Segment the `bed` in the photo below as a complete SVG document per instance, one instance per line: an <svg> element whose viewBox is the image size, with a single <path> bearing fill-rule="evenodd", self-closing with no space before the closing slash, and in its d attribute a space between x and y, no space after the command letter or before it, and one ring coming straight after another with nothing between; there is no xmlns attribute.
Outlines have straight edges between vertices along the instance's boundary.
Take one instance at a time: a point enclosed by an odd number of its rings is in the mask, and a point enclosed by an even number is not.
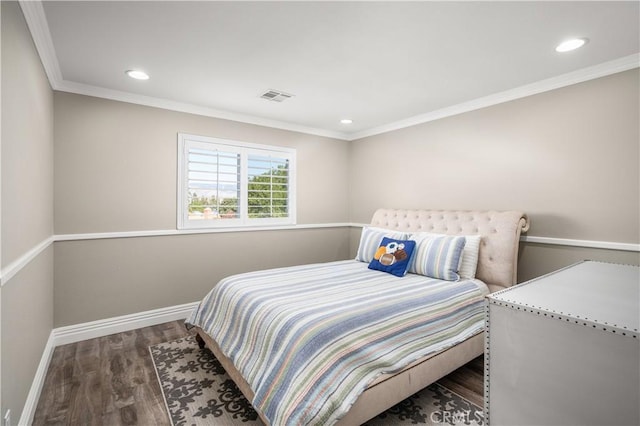
<svg viewBox="0 0 640 426"><path fill-rule="evenodd" d="M358 425L373 417L482 354L484 349L484 298L486 294L512 286L516 281L519 234L528 230L529 222L525 214L515 211L461 211L380 209L374 213L370 226L364 227L355 260L308 265L242 274L224 279L206 296L187 321L187 325L196 328L199 340L212 351L266 424L325 424ZM407 275L387 270L398 266L402 261L409 262ZM385 272L369 269L370 264L382 268ZM363 293L370 293L371 300L365 300ZM472 260L472 273L467 263ZM448 263L439 262L447 256Z"/></svg>

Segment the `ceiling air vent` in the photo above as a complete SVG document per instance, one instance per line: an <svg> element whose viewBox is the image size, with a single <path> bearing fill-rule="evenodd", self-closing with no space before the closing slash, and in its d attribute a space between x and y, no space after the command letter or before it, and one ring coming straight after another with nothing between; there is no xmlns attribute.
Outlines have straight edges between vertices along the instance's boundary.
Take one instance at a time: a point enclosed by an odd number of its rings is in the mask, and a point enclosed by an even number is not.
<svg viewBox="0 0 640 426"><path fill-rule="evenodd" d="M264 99L271 100L269 101L281 102L294 96L294 95L289 94L279 91L270 89L261 95L260 97Z"/></svg>

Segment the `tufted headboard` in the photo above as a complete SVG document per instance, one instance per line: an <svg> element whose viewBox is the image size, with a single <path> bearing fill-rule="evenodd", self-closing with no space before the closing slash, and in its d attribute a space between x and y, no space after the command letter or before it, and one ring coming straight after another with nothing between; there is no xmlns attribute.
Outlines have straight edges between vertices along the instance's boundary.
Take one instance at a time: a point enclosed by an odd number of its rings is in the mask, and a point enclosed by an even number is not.
<svg viewBox="0 0 640 426"><path fill-rule="evenodd" d="M429 232L453 235L482 235L476 277L487 284L492 293L515 284L517 277L517 260L519 241L521 232L526 232L529 228L529 220L525 213L514 211L475 211L378 209L374 214L371 222L372 226L403 231L422 232Z"/></svg>

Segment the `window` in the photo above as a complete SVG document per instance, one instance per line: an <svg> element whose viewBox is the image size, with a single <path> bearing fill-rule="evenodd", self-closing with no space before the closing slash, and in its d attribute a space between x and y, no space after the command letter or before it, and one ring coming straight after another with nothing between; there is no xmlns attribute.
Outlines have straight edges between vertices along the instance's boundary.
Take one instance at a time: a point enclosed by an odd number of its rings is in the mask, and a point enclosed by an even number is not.
<svg viewBox="0 0 640 426"><path fill-rule="evenodd" d="M222 227L255 226L285 224L295 224L295 150L293 149L183 134L178 134L178 229Z"/></svg>

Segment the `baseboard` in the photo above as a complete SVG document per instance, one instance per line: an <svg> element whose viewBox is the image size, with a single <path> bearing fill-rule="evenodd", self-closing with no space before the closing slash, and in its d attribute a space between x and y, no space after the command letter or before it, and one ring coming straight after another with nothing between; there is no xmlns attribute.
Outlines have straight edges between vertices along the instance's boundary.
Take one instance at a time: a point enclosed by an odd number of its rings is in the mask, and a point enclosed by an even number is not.
<svg viewBox="0 0 640 426"><path fill-rule="evenodd" d="M176 320L185 319L198 304L198 302L194 302L185 304L132 314L100 320L69 326L57 328L52 331L54 338L54 345L57 346L131 330Z"/></svg>
<svg viewBox="0 0 640 426"><path fill-rule="evenodd" d="M55 347L80 341L135 329L187 318L199 302L194 302L181 305L174 306L101 320L53 329L44 348L43 353L19 420L18 425L31 425L49 366Z"/></svg>
<svg viewBox="0 0 640 426"><path fill-rule="evenodd" d="M39 364L21 414L18 425L32 425L38 402L48 369L55 348L54 341L54 333L53 330L50 334L46 344Z"/></svg>

